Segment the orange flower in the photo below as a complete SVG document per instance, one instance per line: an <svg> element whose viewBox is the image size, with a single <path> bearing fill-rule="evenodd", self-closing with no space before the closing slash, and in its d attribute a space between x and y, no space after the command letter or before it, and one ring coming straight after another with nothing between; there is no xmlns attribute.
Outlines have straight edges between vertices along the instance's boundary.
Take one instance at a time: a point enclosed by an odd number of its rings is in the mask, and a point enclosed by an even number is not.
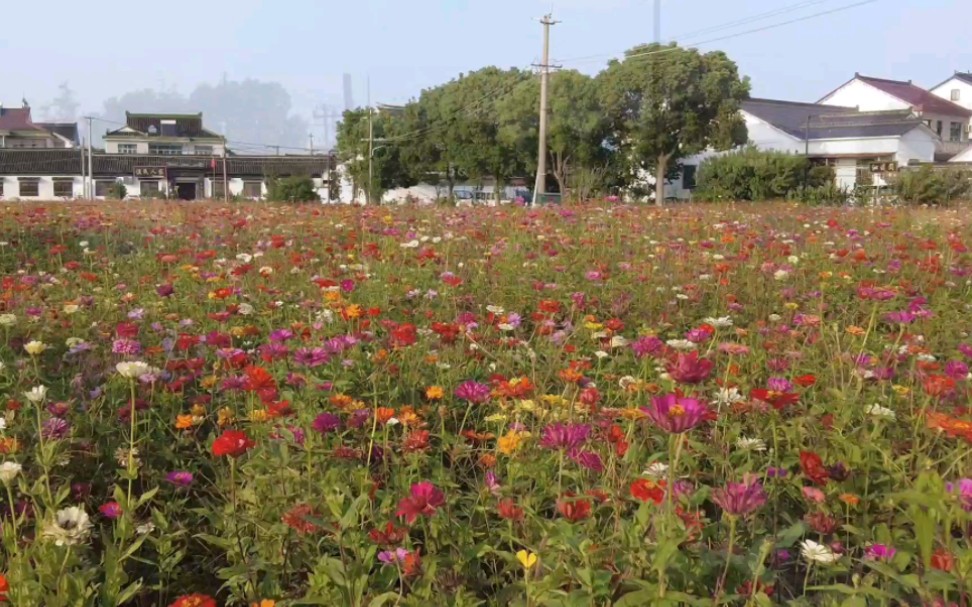
<svg viewBox="0 0 972 607"><path fill-rule="evenodd" d="M858 505L860 501L859 497L853 494L848 493L844 493L839 496L840 500L849 506L853 507Z"/></svg>
<svg viewBox="0 0 972 607"><path fill-rule="evenodd" d="M264 599L257 603L251 603L251 607L276 607L276 601L271 599Z"/></svg>
<svg viewBox="0 0 972 607"><path fill-rule="evenodd" d="M382 424L386 423L390 419L395 416L395 409L387 407L378 407L376 411L376 416L378 423Z"/></svg>
<svg viewBox="0 0 972 607"><path fill-rule="evenodd" d="M495 467L497 462L497 458L492 454L483 454L479 459L479 463L482 467L487 469Z"/></svg>
<svg viewBox="0 0 972 607"><path fill-rule="evenodd" d="M862 336L866 334L866 330L861 327L857 326L849 326L844 330L849 334L856 336Z"/></svg>
<svg viewBox="0 0 972 607"><path fill-rule="evenodd" d="M14 454L19 451L20 445L17 439L12 437L8 437L4 438L0 438L0 454Z"/></svg>
<svg viewBox="0 0 972 607"><path fill-rule="evenodd" d="M193 419L193 415L189 414L182 414L177 416L176 424L175 425L176 429L183 430L190 429L194 426Z"/></svg>
<svg viewBox="0 0 972 607"><path fill-rule="evenodd" d="M434 385L427 388L425 392L425 395L428 400L441 400L444 396L444 389L440 386Z"/></svg>

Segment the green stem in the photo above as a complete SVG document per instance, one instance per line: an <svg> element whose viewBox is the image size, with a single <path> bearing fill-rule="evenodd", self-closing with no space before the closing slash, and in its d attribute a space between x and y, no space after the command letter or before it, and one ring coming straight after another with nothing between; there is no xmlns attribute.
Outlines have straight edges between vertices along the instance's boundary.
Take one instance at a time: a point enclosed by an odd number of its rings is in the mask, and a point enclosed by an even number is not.
<svg viewBox="0 0 972 607"><path fill-rule="evenodd" d="M729 520L729 537L725 565L717 585L716 590L713 594L713 606L718 604L719 597L723 590L728 574L730 568L733 551L735 546L737 520L735 515L727 515Z"/></svg>

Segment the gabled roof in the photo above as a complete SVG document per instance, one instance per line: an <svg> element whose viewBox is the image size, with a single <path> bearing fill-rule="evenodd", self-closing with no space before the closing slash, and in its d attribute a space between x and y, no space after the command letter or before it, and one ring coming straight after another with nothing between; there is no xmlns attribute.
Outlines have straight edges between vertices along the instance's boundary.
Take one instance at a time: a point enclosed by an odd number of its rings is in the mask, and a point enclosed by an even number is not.
<svg viewBox="0 0 972 607"><path fill-rule="evenodd" d="M763 99L751 99L742 103L742 110L766 122L799 140L882 137L900 136L922 125L922 121L909 110L899 110L875 112L861 112L854 108L808 103Z"/></svg>
<svg viewBox="0 0 972 607"><path fill-rule="evenodd" d="M932 90L939 88L954 79L956 79L965 83L972 85L972 73L966 72L960 72L956 71L954 74L940 83L930 88Z"/></svg>
<svg viewBox="0 0 972 607"><path fill-rule="evenodd" d="M8 108L0 107L0 130L9 131L19 131L42 130L31 122L30 107L12 108Z"/></svg>
<svg viewBox="0 0 972 607"><path fill-rule="evenodd" d="M222 139L221 135L203 128L202 113L190 114L150 113L134 113L126 112L126 127L109 132L106 136L130 136L134 135L149 136L163 136L163 122L169 123L174 122L174 134L169 136L193 138L205 138Z"/></svg>
<svg viewBox="0 0 972 607"><path fill-rule="evenodd" d="M908 104L916 111L953 116L972 117L972 111L950 101L941 98L909 81L902 81L865 76L860 74L855 74L855 77L825 97L829 97L832 93L849 83L858 80L882 91Z"/></svg>

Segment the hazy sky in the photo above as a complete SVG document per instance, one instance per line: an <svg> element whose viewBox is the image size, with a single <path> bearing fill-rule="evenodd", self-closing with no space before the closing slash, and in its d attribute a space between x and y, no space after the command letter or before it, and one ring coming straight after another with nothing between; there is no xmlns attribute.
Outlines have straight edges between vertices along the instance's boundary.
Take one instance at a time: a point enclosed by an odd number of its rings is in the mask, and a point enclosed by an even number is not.
<svg viewBox="0 0 972 607"><path fill-rule="evenodd" d="M341 76L345 71L353 75L355 102L364 104L366 76L370 75L373 101L402 103L425 87L488 64L525 67L539 58L541 28L536 19L549 9L563 22L553 28L552 55L567 66L595 73L610 57L652 38L652 0L168 0L164 2L121 0L1 0L4 26L0 32L0 101L15 105L24 94L36 107L54 98L58 82L68 81L82 103L82 110L100 111L102 99L139 88L166 86L187 94L199 82L250 77L280 82L290 91L297 111L307 114L319 102L341 107ZM701 46L725 50L753 80L753 95L813 101L859 72L864 74L912 80L923 85L936 84L957 69L972 70L972 51L967 28L972 21L972 0L878 0L874 3L799 23ZM662 35L689 44L852 4L860 0L663 0ZM771 18L693 36L687 34L800 4L804 7ZM584 63L569 60L593 55L604 56Z"/></svg>

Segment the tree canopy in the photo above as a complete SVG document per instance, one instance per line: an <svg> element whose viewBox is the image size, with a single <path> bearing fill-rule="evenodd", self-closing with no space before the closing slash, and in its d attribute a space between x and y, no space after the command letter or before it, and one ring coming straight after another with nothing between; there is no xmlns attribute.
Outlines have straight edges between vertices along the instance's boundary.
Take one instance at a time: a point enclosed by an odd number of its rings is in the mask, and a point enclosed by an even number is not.
<svg viewBox="0 0 972 607"><path fill-rule="evenodd" d="M665 179L680 170L679 160L707 149L724 150L746 143L747 133L738 109L749 93L749 79L741 78L736 65L722 52L703 53L673 45L638 45L594 77L570 69L551 74L548 101L548 168L561 193L581 197L631 188L647 174L656 175L656 200L663 201ZM448 184L450 195L457 180L506 182L513 177L530 178L537 170L540 89L538 79L528 71L490 66L426 90L397 112L377 112L374 116L374 136L380 149L373 158L374 184L367 184L367 109L348 111L339 127L337 151L356 189L381 191L418 182Z"/></svg>

